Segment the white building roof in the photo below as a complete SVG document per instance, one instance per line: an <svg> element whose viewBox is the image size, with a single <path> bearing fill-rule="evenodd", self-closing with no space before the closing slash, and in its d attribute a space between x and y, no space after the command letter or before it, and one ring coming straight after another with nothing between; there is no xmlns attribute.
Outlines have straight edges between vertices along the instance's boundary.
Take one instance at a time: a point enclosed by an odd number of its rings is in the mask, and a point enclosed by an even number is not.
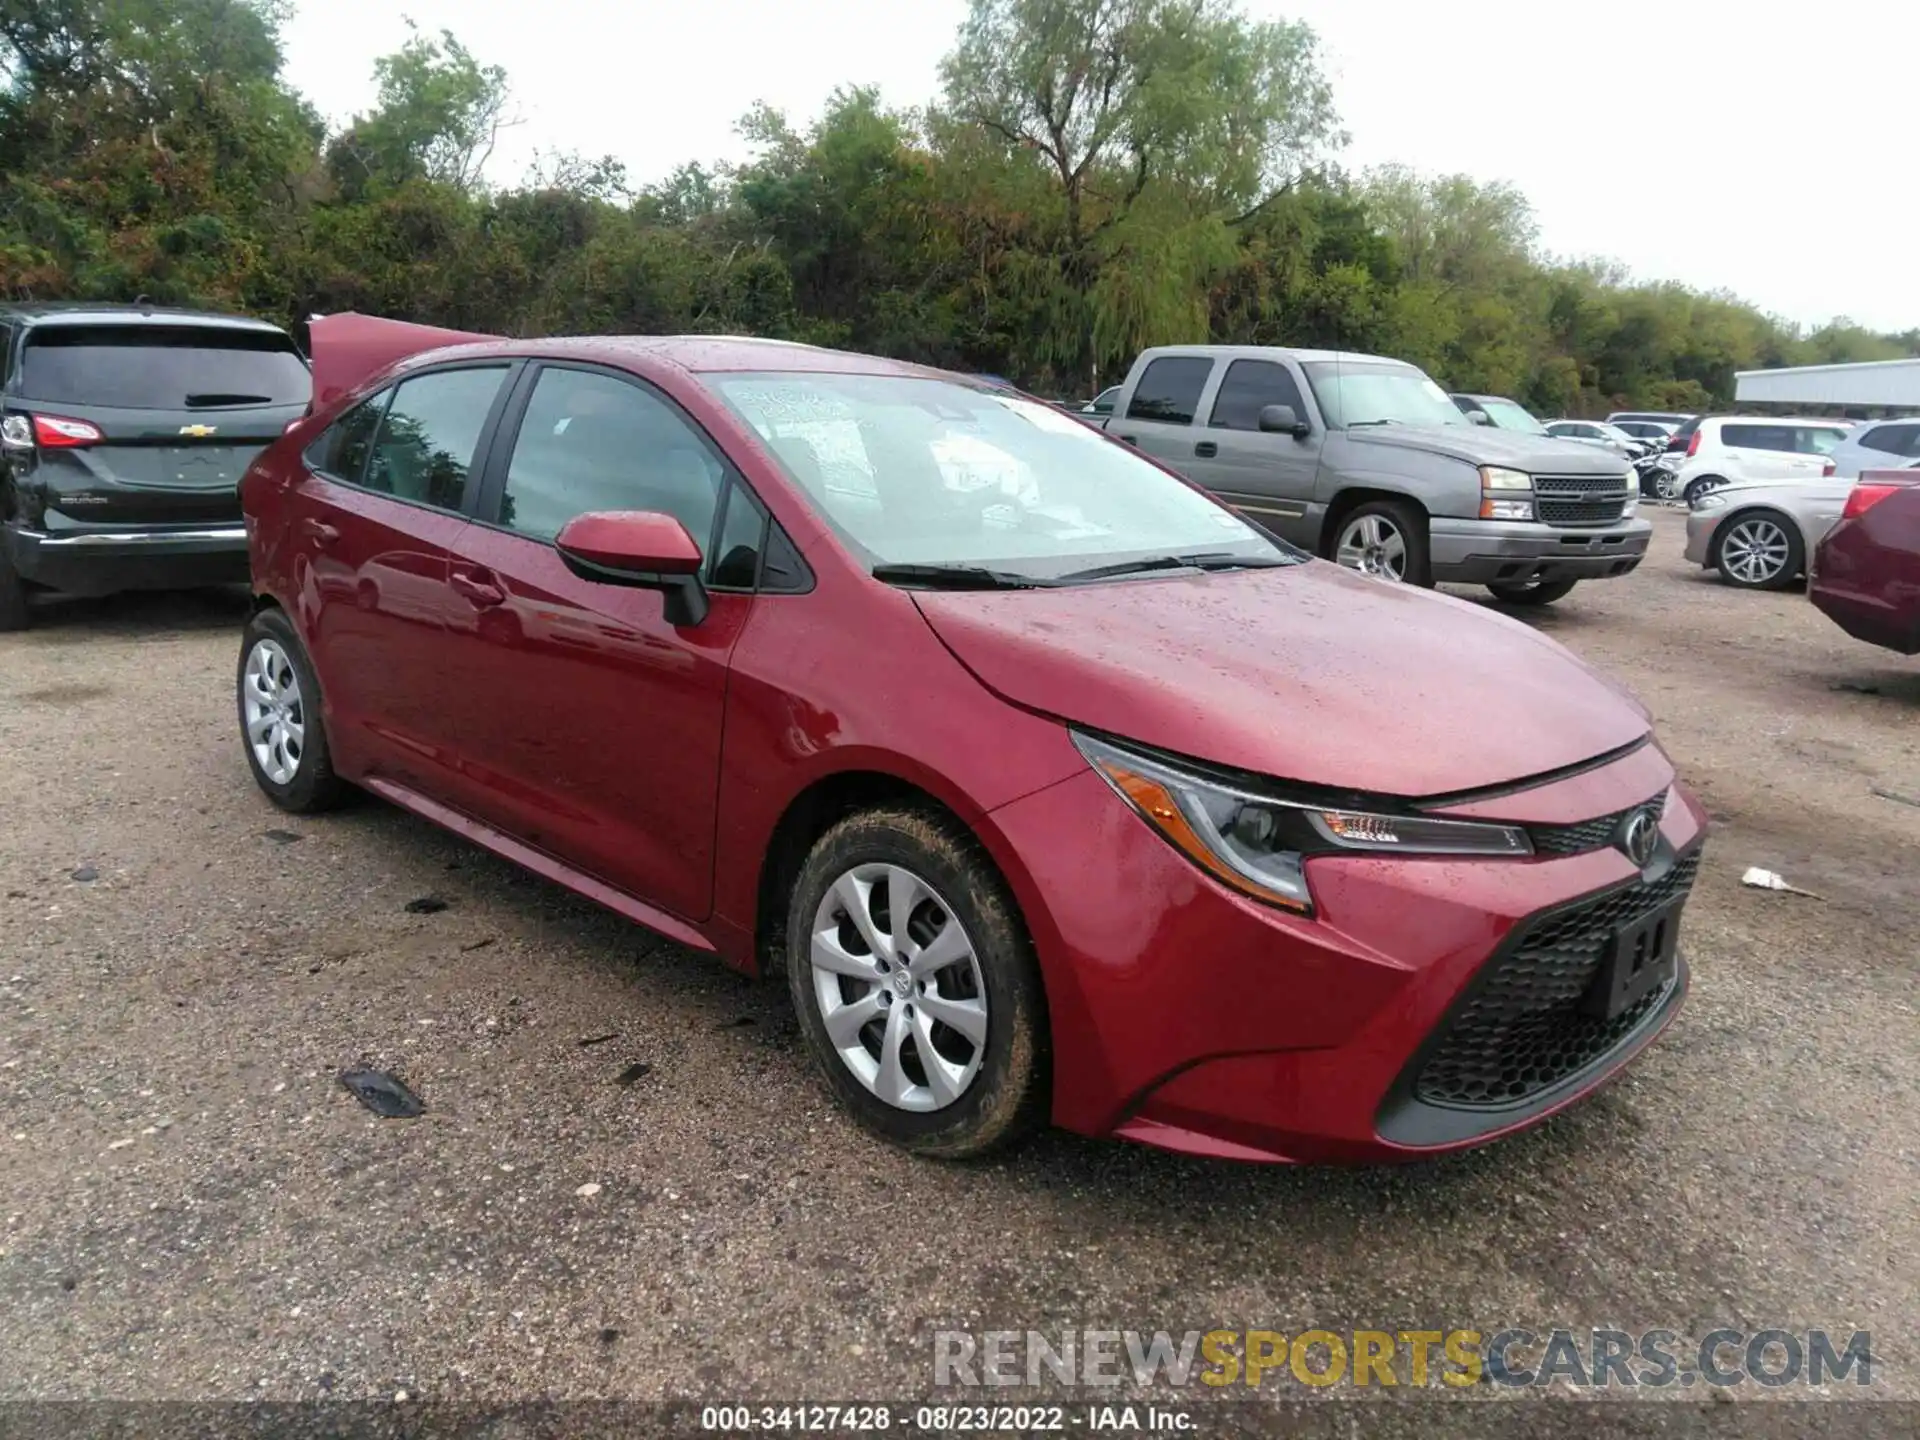
<svg viewBox="0 0 1920 1440"><path fill-rule="evenodd" d="M1740 371L1736 375L1736 402L1905 407L1920 408L1920 357L1895 360Z"/></svg>

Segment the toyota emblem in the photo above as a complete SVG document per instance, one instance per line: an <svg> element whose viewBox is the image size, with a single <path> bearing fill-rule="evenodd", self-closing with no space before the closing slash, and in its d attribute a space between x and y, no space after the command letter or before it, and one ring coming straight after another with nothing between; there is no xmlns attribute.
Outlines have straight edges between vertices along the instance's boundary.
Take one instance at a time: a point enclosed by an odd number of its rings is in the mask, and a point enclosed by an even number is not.
<svg viewBox="0 0 1920 1440"><path fill-rule="evenodd" d="M1619 847L1636 866L1644 869L1654 858L1659 839L1659 821L1657 813L1650 807L1643 807L1630 813L1623 822L1618 837Z"/></svg>

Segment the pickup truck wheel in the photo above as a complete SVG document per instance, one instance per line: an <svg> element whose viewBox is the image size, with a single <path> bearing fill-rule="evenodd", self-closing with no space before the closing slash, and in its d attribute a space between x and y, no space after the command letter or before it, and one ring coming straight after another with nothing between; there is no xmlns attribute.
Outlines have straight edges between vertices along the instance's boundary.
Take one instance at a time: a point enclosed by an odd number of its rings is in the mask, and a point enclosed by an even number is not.
<svg viewBox="0 0 1920 1440"><path fill-rule="evenodd" d="M1578 582L1574 578L1550 582L1538 581L1522 584L1490 584L1486 586L1496 599L1506 604L1536 606L1553 603L1566 596Z"/></svg>
<svg viewBox="0 0 1920 1440"><path fill-rule="evenodd" d="M0 632L24 630L29 625L30 617L25 584L5 552L4 541L0 539Z"/></svg>
<svg viewBox="0 0 1920 1440"><path fill-rule="evenodd" d="M1418 508L1406 501L1376 500L1362 503L1340 521L1331 558L1344 567L1385 579L1429 588L1433 585L1426 518Z"/></svg>

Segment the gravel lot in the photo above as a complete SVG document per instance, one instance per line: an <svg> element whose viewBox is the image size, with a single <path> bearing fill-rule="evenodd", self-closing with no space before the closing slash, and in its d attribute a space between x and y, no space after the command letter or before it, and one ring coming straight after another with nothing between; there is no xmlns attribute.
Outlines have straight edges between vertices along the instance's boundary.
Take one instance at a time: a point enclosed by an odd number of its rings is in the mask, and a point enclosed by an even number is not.
<svg viewBox="0 0 1920 1440"><path fill-rule="evenodd" d="M713 1400L924 1396L937 1328L1622 1326L1871 1329L1879 1393L1920 1399L1914 1339L1920 1312L1920 806L1875 795L1874 786L1920 800L1920 663L1853 643L1794 593L1738 594L1681 563L1681 517L1658 514L1654 559L1628 581L1585 585L1537 623L1632 685L1656 712L1663 741L1719 822L1684 931L1695 987L1682 1017L1621 1083L1530 1135L1448 1162L1377 1171L1228 1167L1055 1134L982 1168L905 1159L845 1122L810 1075L780 988L743 980L377 802L309 822L279 815L255 790L239 753L230 695L243 596L136 597L48 606L38 627L0 647L0 1399L698 1397ZM336 1084L336 1071L362 1061L402 1072L431 1107L415 1121L378 1121ZM1741 888L1750 864L1772 867L1823 900ZM1437 1431L1455 1428L1459 1404L1414 1406ZM420 916L403 907L429 894L449 908Z"/></svg>

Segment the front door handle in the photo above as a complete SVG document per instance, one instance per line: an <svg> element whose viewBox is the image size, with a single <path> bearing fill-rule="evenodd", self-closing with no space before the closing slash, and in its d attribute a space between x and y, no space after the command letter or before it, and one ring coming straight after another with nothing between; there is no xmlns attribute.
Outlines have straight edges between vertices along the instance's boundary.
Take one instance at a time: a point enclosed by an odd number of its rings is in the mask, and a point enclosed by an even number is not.
<svg viewBox="0 0 1920 1440"><path fill-rule="evenodd" d="M480 608L489 608L501 605L505 600L505 594L488 573L456 569L450 575L450 587Z"/></svg>
<svg viewBox="0 0 1920 1440"><path fill-rule="evenodd" d="M339 539L340 533L337 527L322 521L310 518L303 521L300 528L304 537L323 547L331 545Z"/></svg>
<svg viewBox="0 0 1920 1440"><path fill-rule="evenodd" d="M1217 442L1209 441L1196 442L1194 449L1195 456L1201 458L1214 458L1218 452Z"/></svg>

